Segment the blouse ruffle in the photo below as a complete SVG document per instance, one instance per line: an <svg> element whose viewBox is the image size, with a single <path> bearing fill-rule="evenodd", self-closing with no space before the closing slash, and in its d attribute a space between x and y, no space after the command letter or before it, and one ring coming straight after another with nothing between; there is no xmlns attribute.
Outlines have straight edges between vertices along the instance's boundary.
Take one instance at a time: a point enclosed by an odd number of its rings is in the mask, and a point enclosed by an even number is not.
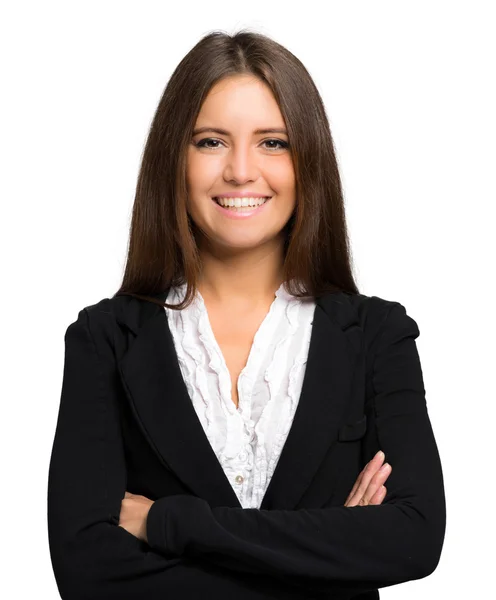
<svg viewBox="0 0 496 600"><path fill-rule="evenodd" d="M292 297L281 284L266 316L256 332L247 362L238 379L239 404L237 409L231 398L231 378L225 359L213 333L204 301L199 291L191 305L181 311L165 308L181 371L187 390L206 436L243 508L259 508L276 467L294 418L301 392L310 341L315 302ZM184 297L186 284L170 288L167 303L176 303Z"/></svg>

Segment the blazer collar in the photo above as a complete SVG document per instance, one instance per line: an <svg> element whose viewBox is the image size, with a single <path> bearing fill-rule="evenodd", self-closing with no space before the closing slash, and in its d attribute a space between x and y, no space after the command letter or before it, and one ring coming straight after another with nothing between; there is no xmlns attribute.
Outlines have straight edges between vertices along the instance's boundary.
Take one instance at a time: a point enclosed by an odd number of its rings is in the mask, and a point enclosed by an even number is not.
<svg viewBox="0 0 496 600"><path fill-rule="evenodd" d="M147 440L163 464L172 469L192 493L207 500L211 506L242 507L211 446L196 413L183 380L165 310L157 305L126 296L116 312L116 319L133 333L134 339L125 353L118 361L118 367L131 408ZM317 297L308 356L301 394L292 425L275 470L261 505L261 509L294 509L315 476L331 444L336 441L339 427L343 422L355 369L362 344L362 330L359 326L357 312L346 292L335 292ZM165 300L168 290L155 297Z"/></svg>

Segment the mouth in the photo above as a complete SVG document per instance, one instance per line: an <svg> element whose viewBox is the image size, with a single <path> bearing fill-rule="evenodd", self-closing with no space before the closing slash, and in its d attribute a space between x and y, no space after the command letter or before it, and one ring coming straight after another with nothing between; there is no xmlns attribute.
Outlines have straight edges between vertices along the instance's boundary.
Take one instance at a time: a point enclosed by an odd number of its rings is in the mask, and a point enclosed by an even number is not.
<svg viewBox="0 0 496 600"><path fill-rule="evenodd" d="M211 197L216 206L216 210L220 211L220 214L231 219L242 219L259 215L266 208L273 196L263 198L241 198L243 199L237 198L235 203L239 204L242 202L252 202L252 204L241 206L229 206L229 204L235 200L232 198L227 198L221 199L218 197ZM225 204L221 204L222 200Z"/></svg>
<svg viewBox="0 0 496 600"><path fill-rule="evenodd" d="M230 210L234 212L240 212L257 209L267 203L273 196L267 196L269 197L257 198L226 198L212 197L212 200L217 204L226 210Z"/></svg>

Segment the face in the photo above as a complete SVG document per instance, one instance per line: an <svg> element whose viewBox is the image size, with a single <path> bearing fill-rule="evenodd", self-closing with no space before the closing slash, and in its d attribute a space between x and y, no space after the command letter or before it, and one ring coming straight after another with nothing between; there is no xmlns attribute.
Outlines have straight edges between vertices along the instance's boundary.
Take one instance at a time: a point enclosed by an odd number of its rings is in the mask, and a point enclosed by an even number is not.
<svg viewBox="0 0 496 600"><path fill-rule="evenodd" d="M211 89L203 104L194 127L194 134L188 152L187 170L188 212L200 231L199 245L201 248L206 237L217 248L232 252L283 243L283 228L291 216L295 207L295 179L288 137L280 109L269 88L262 82L252 76L243 75L229 78L218 83ZM260 207L244 208L240 211L222 208L213 198L230 193L237 197L270 196L269 200ZM259 129L279 129L282 131L260 133ZM235 205L243 201L233 198Z"/></svg>

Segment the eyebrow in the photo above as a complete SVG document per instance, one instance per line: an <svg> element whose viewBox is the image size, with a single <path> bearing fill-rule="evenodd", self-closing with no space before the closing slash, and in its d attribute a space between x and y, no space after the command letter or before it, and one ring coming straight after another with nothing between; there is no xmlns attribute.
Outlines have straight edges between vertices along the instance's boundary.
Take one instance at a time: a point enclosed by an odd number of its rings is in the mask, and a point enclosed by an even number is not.
<svg viewBox="0 0 496 600"><path fill-rule="evenodd" d="M198 128L193 131L193 135L195 135L206 132L213 132L222 135L230 136L232 134L226 130L219 128L206 126L204 127ZM278 133L288 135L286 129L282 128L266 128L262 129L256 129L253 133L257 135L262 134L267 134Z"/></svg>

